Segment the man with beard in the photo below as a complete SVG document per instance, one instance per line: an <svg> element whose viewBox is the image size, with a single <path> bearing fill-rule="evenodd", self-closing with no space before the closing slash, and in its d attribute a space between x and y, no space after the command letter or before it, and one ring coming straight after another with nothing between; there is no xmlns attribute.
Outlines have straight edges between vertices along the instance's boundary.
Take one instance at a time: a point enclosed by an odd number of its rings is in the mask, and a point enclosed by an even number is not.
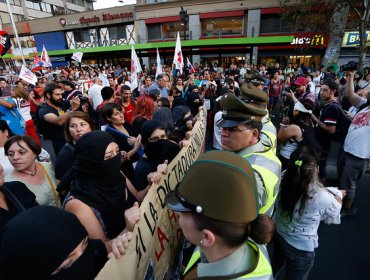
<svg viewBox="0 0 370 280"><path fill-rule="evenodd" d="M132 117L133 117L136 105L134 100L130 97L132 96L131 89L129 86L125 85L124 84L121 88L121 104L120 104L124 110L124 118L126 122L131 123Z"/></svg>
<svg viewBox="0 0 370 280"><path fill-rule="evenodd" d="M80 107L80 101L78 97L73 98L71 101L67 101L63 100L61 87L57 84L52 82L47 84L44 89L44 94L46 98L46 103L45 103L39 107L37 112L40 126L39 128L45 140L51 140L54 150L56 156L65 143L64 134L64 124L69 114Z"/></svg>

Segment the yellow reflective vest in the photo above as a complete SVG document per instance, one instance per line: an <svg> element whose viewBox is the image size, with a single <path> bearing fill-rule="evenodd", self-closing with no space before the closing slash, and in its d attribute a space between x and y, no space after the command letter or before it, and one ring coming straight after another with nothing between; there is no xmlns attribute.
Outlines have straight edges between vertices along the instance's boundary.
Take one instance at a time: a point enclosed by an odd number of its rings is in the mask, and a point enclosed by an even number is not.
<svg viewBox="0 0 370 280"><path fill-rule="evenodd" d="M281 173L281 163L280 161L271 147L267 147L264 151L259 151L251 153L239 154L239 155L248 160L255 172L259 175L262 180L267 195L267 199L266 204L261 207L259 211L260 214L265 214L271 217L273 213L274 205L276 200L280 185Z"/></svg>
<svg viewBox="0 0 370 280"><path fill-rule="evenodd" d="M222 279L244 279L265 280L273 280L272 273L272 269L269 260L268 253L264 245L259 245L250 240L247 241L247 246L251 247L255 251L257 258L257 262L255 266L251 271L244 275L238 276L232 275L228 278L227 276L222 276ZM190 271L194 270L198 266L195 266L199 263L201 256L200 250L198 246L192 256L184 272L184 279L189 280L191 278L186 277ZM210 279L215 277L209 276ZM196 277L191 279L198 279ZM207 279L206 275L204 278Z"/></svg>
<svg viewBox="0 0 370 280"><path fill-rule="evenodd" d="M275 154L276 154L277 140L277 132L276 128L269 118L267 122L263 122L263 124L261 132L261 139L269 145L271 146Z"/></svg>

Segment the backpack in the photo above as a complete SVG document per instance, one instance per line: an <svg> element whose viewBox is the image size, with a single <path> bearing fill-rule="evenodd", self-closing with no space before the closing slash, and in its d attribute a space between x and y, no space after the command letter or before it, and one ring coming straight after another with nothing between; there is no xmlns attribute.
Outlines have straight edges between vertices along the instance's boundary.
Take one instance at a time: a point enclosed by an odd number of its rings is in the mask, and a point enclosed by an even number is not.
<svg viewBox="0 0 370 280"><path fill-rule="evenodd" d="M347 116L347 115L341 107L340 104L334 103L333 103L339 112L337 121L336 126L335 132L332 136L332 140L343 144L347 135L349 127L350 127L352 120L352 119Z"/></svg>

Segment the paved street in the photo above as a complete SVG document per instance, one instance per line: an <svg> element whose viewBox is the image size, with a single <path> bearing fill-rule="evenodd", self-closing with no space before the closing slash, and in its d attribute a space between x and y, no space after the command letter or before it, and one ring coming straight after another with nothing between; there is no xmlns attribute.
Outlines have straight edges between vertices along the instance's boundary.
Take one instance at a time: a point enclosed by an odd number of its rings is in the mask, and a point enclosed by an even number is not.
<svg viewBox="0 0 370 280"><path fill-rule="evenodd" d="M334 279L338 280L350 279L354 280L361 279L370 279L370 259L368 255L370 248L370 220L369 216L370 210L370 174L366 173L360 181L355 201L358 208L357 215L343 220L341 225L327 225L322 223L319 230L319 246L316 252L316 257L315 264L310 274L309 279L315 280L324 279ZM331 154L328 166L328 171L331 178L335 178L336 169L335 160L335 148Z"/></svg>

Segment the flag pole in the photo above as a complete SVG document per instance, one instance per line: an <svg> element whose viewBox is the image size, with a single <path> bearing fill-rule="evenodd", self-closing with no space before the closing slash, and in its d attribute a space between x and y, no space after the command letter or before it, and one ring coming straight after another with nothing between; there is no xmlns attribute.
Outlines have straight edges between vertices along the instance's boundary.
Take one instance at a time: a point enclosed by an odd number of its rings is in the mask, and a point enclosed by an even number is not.
<svg viewBox="0 0 370 280"><path fill-rule="evenodd" d="M21 53L22 60L24 65L26 65L26 64L23 52L19 39L17 31L14 20L12 11L11 10L10 3L9 5L9 0L6 0L6 2L9 14L13 28L14 32L15 37L16 35L16 40Z"/></svg>

